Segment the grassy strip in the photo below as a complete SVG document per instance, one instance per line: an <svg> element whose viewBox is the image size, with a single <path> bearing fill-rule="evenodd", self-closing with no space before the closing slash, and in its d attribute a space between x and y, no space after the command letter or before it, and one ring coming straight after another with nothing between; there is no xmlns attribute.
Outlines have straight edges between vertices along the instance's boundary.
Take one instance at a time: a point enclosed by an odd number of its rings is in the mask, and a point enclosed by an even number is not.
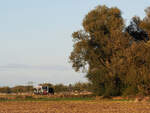
<svg viewBox="0 0 150 113"><path fill-rule="evenodd" d="M85 98L81 97L83 98L79 97L74 97L72 98L32 98L18 99L10 99L4 98L0 98L0 102L7 101L85 101L94 100L94 98Z"/></svg>
<svg viewBox="0 0 150 113"><path fill-rule="evenodd" d="M111 101L131 101L133 99L111 99Z"/></svg>

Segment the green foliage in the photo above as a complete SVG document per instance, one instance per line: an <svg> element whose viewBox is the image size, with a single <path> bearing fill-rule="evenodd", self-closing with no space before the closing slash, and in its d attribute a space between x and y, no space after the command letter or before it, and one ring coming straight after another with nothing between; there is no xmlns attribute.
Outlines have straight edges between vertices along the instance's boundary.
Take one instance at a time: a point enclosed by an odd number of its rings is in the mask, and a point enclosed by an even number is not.
<svg viewBox="0 0 150 113"><path fill-rule="evenodd" d="M76 82L78 83L66 85L62 84L56 84L56 85L49 83L39 84L42 86L48 86L54 88L54 91L57 92L72 92L76 91L80 92L85 91L91 91L91 85L92 84L88 83ZM0 93L32 93L33 91L33 86L16 86L11 88L9 87L0 87Z"/></svg>
<svg viewBox="0 0 150 113"><path fill-rule="evenodd" d="M97 69L94 70L90 73L89 73L85 76L92 82L93 90L94 91L96 95L103 95L105 92L105 87L108 82L106 77L105 74L106 73L105 70L100 69L102 70L95 70Z"/></svg>
<svg viewBox="0 0 150 113"><path fill-rule="evenodd" d="M86 83L78 82L72 85L72 91L76 91L80 92L85 91L91 91L91 84L90 83Z"/></svg>
<svg viewBox="0 0 150 113"><path fill-rule="evenodd" d="M44 86L53 87L53 84L49 83L42 83L44 84L39 84L40 86Z"/></svg>
<svg viewBox="0 0 150 113"><path fill-rule="evenodd" d="M33 92L33 86L16 86L11 88L9 87L0 87L0 93L22 93L29 92Z"/></svg>
<svg viewBox="0 0 150 113"><path fill-rule="evenodd" d="M1 87L0 89L0 93L11 93L11 89L8 87Z"/></svg>
<svg viewBox="0 0 150 113"><path fill-rule="evenodd" d="M55 92L72 92L76 91L80 92L85 91L91 91L91 85L92 84L88 83L76 82L78 83L66 85L60 84L53 85Z"/></svg>
<svg viewBox="0 0 150 113"><path fill-rule="evenodd" d="M34 98L31 96L27 97L19 96L21 95L17 96L13 99L4 98L2 97L0 98L0 102L4 102L7 101L5 102L10 101L87 101L94 100L94 97L83 97L85 98L81 97L71 97L67 98L69 97L62 98L58 97L54 98L45 97L39 98Z"/></svg>
<svg viewBox="0 0 150 113"><path fill-rule="evenodd" d="M123 93L123 96L135 96L138 92L138 88L135 86L128 86Z"/></svg>
<svg viewBox="0 0 150 113"><path fill-rule="evenodd" d="M69 91L68 87L62 84L56 84L54 87L55 92L62 92Z"/></svg>
<svg viewBox="0 0 150 113"><path fill-rule="evenodd" d="M22 93L29 92L33 92L33 86L16 86L12 88L11 87L11 92L16 93Z"/></svg>
<svg viewBox="0 0 150 113"><path fill-rule="evenodd" d="M98 6L93 10L88 13L83 20L83 29L73 33L72 35L74 43L73 47L74 47L69 58L73 68L77 71L82 71L86 72L86 76L92 85L93 92L97 95L111 96L124 95L136 94L141 93L144 95L150 94L150 46L149 42L139 41L135 41L128 33L124 31L125 28L124 21L121 15L121 11L116 7L110 8L103 6ZM141 28L149 34L150 30L150 8L148 8L145 10L147 15L142 21L139 17L133 17L132 21L137 24L138 27Z"/></svg>

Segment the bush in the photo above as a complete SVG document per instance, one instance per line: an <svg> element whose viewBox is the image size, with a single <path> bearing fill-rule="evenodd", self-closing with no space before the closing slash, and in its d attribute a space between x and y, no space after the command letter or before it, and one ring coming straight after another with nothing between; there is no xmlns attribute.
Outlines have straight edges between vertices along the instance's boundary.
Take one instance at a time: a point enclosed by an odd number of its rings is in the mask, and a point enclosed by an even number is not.
<svg viewBox="0 0 150 113"><path fill-rule="evenodd" d="M128 87L124 90L123 95L124 96L130 96L135 95L139 92L138 91L137 87L133 86L129 86L131 87Z"/></svg>
<svg viewBox="0 0 150 113"><path fill-rule="evenodd" d="M26 99L33 99L33 96L26 95L25 98Z"/></svg>

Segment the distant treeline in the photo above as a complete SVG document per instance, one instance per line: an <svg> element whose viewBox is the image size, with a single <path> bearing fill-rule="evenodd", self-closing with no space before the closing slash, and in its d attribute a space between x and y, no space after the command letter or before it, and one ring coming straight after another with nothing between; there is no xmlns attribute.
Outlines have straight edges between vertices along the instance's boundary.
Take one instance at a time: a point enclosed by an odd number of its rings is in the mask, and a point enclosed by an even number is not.
<svg viewBox="0 0 150 113"><path fill-rule="evenodd" d="M89 83L84 83L78 82L78 83L66 85L62 84L58 84L54 85L50 83L38 84L44 86L48 86L54 88L54 91L57 92L72 92L76 91L78 92L87 91L91 91L91 84ZM35 87L31 86L26 86L18 85L20 86L10 87L6 86L8 87L0 87L0 93L33 93L33 88Z"/></svg>

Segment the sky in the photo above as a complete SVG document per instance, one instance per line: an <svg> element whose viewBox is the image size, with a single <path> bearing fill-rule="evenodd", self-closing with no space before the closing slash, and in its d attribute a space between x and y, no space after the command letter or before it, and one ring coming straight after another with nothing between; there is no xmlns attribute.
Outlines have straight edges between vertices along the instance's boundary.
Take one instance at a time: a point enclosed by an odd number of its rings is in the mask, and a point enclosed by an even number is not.
<svg viewBox="0 0 150 113"><path fill-rule="evenodd" d="M127 24L132 17L136 15L142 18L145 16L144 9L150 5L150 0L0 0L0 86L4 86L27 85L30 80L35 84L44 83L48 82L53 84L57 84L61 83L66 84L72 84L78 82L87 82L87 79L85 77L85 73L77 72L74 71L71 66L72 66L69 62L69 56L73 48L73 44L71 34L75 31L82 29L82 21L84 17L89 11L93 9L98 5L105 5L109 7L118 7L122 11L122 15Z"/></svg>

